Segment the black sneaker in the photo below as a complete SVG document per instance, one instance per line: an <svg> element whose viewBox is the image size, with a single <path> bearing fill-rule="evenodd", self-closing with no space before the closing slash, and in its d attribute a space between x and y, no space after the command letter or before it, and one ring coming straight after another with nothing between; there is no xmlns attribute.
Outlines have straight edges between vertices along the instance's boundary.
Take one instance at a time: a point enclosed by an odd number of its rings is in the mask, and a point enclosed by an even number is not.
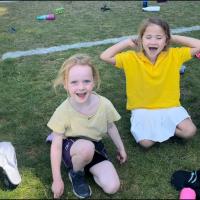
<svg viewBox="0 0 200 200"><path fill-rule="evenodd" d="M81 198L85 198L90 197L92 193L91 190L90 186L85 182L84 175L85 175L83 171L74 172L73 170L70 170L68 174L69 176L69 178L72 184L74 194L78 197Z"/></svg>
<svg viewBox="0 0 200 200"><path fill-rule="evenodd" d="M195 190L197 189L200 190L200 170L195 171L191 171L177 170L172 175L171 179L171 183L175 188L175 189L179 191L185 187L189 187Z"/></svg>

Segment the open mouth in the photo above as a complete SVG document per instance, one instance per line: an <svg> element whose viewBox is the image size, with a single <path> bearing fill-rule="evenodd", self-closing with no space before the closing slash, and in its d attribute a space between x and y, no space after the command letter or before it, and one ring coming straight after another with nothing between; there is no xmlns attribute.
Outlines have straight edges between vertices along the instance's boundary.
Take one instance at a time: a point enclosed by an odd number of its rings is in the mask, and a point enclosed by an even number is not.
<svg viewBox="0 0 200 200"><path fill-rule="evenodd" d="M86 93L76 93L76 94L78 97L83 99L86 95L88 93L84 92Z"/></svg>
<svg viewBox="0 0 200 200"><path fill-rule="evenodd" d="M149 47L149 49L152 53L153 52L157 51L158 48L156 47Z"/></svg>

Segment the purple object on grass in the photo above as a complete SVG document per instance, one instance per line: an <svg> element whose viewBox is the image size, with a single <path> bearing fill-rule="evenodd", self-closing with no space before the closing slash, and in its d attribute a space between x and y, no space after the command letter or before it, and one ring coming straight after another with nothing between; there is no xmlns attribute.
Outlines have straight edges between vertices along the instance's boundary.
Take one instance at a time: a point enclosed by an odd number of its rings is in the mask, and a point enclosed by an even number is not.
<svg viewBox="0 0 200 200"><path fill-rule="evenodd" d="M53 134L52 133L48 135L46 139L46 143L51 143L53 139Z"/></svg>

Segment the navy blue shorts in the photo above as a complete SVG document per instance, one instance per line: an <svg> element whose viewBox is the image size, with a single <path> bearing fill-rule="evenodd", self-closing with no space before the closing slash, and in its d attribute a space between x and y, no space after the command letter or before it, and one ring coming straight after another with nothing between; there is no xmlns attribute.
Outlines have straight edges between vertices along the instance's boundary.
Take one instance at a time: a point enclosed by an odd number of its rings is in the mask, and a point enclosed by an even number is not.
<svg viewBox="0 0 200 200"><path fill-rule="evenodd" d="M106 149L101 141L98 142L92 141L95 146L95 152L92 161L88 164L84 168L86 172L89 171L90 168L96 164L101 162L105 160L109 160ZM81 138L68 138L63 140L62 155L62 159L64 163L67 168L73 168L70 153L70 151L72 144L77 140Z"/></svg>

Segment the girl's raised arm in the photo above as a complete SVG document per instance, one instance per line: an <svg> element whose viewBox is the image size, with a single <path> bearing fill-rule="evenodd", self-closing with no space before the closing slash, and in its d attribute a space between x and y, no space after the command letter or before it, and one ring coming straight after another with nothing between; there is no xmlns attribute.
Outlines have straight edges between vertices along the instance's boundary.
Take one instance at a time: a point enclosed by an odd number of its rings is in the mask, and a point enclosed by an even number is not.
<svg viewBox="0 0 200 200"><path fill-rule="evenodd" d="M101 53L100 58L104 61L111 64L115 65L115 55L123 50L127 48L134 48L138 45L134 42L134 40L130 38L119 42L120 43L115 44L112 46L108 48L103 52Z"/></svg>
<svg viewBox="0 0 200 200"><path fill-rule="evenodd" d="M191 55L193 56L197 54L199 51L200 53L200 40L195 38L184 36L176 35L172 35L171 40L171 42L175 43L189 47L191 47Z"/></svg>

